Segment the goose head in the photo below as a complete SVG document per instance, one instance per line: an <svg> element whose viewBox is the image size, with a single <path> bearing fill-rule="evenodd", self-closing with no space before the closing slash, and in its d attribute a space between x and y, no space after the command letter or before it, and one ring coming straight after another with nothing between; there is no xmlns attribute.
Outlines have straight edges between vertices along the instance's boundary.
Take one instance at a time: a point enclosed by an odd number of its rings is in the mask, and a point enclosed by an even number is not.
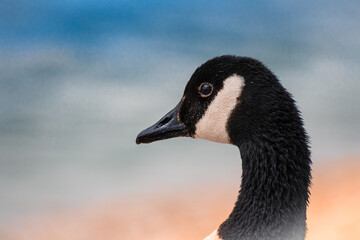
<svg viewBox="0 0 360 240"><path fill-rule="evenodd" d="M262 63L254 59L244 57L226 56L222 56L211 59L197 68L186 85L183 96L175 108L168 113L156 123L143 131L137 136L136 143L148 143L169 138L185 136L200 139L205 139L215 142L239 145L246 140L252 137L258 126L262 128L264 124L271 124L271 120L268 115L274 115L274 111L278 111L278 103L285 99L292 104L292 100L284 88L280 85L278 80L272 74ZM286 111L281 114L286 116Z"/></svg>

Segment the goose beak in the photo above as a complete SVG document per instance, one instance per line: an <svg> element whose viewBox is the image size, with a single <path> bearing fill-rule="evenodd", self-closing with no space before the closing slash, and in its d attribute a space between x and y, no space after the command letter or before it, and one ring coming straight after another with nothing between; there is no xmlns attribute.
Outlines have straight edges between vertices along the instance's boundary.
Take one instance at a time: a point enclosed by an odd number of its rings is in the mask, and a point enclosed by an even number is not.
<svg viewBox="0 0 360 240"><path fill-rule="evenodd" d="M179 117L180 102L176 107L159 120L158 122L146 129L139 133L136 139L136 144L145 143L150 143L155 141L167 139L175 137L188 136L188 131L186 127L179 119L178 115Z"/></svg>

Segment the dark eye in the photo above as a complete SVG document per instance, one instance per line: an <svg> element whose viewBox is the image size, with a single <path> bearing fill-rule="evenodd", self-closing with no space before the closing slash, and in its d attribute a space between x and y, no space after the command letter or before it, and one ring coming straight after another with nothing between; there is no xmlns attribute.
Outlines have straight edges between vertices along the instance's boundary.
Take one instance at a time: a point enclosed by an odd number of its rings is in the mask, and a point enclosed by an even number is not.
<svg viewBox="0 0 360 240"><path fill-rule="evenodd" d="M213 86L209 83L202 83L199 88L199 93L201 96L202 97L206 97L210 96L213 90Z"/></svg>

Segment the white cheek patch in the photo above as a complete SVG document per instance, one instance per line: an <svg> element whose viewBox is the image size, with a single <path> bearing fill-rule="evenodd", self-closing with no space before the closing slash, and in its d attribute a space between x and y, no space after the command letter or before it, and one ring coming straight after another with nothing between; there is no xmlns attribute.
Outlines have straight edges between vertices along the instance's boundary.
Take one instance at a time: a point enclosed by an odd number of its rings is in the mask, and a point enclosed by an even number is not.
<svg viewBox="0 0 360 240"><path fill-rule="evenodd" d="M208 107L203 116L197 123L195 127L195 133L194 138L205 139L216 142L223 143L230 143L230 140L227 129L227 123L230 116L232 112L238 103L238 99L241 94L245 82L244 78L238 75L233 75L224 80L223 87L217 94Z"/></svg>

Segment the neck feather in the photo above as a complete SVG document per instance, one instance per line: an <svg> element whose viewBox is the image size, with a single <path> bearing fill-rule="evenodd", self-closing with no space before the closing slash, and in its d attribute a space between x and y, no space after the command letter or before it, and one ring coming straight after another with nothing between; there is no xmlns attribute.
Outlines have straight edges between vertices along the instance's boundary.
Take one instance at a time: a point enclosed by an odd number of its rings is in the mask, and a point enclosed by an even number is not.
<svg viewBox="0 0 360 240"><path fill-rule="evenodd" d="M310 153L307 143L307 138L302 127L296 131L290 131L284 135L284 131L278 131L262 132L247 140L238 145L241 154L243 171L241 187L237 201L233 210L228 219L219 227L219 236L223 239L304 239L306 228L306 210L308 201L310 180Z"/></svg>

